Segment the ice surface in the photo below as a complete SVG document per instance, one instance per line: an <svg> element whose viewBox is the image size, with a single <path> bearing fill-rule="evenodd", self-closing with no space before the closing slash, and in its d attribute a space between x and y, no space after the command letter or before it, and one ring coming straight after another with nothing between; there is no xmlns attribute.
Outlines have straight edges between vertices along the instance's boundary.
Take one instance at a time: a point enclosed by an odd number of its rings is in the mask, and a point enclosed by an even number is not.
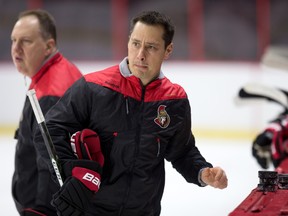
<svg viewBox="0 0 288 216"><path fill-rule="evenodd" d="M229 184L228 188L221 190L210 187L201 188L193 184L187 183L181 175L172 167L170 163L166 163L166 185L162 202L162 212L161 216L226 216L237 207L240 203L258 184L258 170L260 169L251 154L251 145L250 140L214 139L196 139L198 147L207 160L215 166L221 166L227 173ZM0 195L1 216L14 216L18 215L11 196L11 182L14 166L14 160L15 142L12 137L2 136L0 140L1 157L0 158L1 162Z"/></svg>

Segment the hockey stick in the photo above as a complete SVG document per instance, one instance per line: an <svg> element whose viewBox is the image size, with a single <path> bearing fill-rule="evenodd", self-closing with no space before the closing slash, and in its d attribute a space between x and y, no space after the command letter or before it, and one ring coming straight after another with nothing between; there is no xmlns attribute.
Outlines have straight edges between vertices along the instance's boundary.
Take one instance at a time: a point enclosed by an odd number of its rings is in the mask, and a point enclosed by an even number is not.
<svg viewBox="0 0 288 216"><path fill-rule="evenodd" d="M276 102L282 106L286 109L288 109L288 92L285 91L281 89L271 87L263 84L255 83L248 83L241 88L238 93L239 98L244 99L250 99L254 98L263 99Z"/></svg>
<svg viewBox="0 0 288 216"><path fill-rule="evenodd" d="M37 121L43 138L48 152L50 158L60 186L64 185L63 184L63 181L61 176L58 163L58 159L56 153L54 145L51 138L45 122L45 119L42 112L39 102L36 97L36 93L34 89L30 89L32 90L28 90L27 95L29 98L31 104Z"/></svg>

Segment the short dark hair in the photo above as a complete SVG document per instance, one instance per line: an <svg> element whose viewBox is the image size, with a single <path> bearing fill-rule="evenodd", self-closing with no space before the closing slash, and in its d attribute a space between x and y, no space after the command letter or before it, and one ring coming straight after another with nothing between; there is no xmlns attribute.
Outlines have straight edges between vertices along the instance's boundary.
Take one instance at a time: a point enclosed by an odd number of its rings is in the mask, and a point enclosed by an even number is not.
<svg viewBox="0 0 288 216"><path fill-rule="evenodd" d="M27 10L20 13L18 17L18 20L23 17L28 16L34 16L38 19L40 26L41 29L40 29L42 36L44 39L48 39L52 38L56 41L54 42L57 43L57 35L55 21L53 16L48 12L44 10L40 9L35 9L37 10Z"/></svg>
<svg viewBox="0 0 288 216"><path fill-rule="evenodd" d="M144 11L137 16L132 19L130 25L130 36L134 28L136 23L139 22L149 25L159 25L163 27L164 29L163 39L165 42L165 49L172 41L174 36L175 28L170 19L170 18L163 14L159 12L155 11Z"/></svg>

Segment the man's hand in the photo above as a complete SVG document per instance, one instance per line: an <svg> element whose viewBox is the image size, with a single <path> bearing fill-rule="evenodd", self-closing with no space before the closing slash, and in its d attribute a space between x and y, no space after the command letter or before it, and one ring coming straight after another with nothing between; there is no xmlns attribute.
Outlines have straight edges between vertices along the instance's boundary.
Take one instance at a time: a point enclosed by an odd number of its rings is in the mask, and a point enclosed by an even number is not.
<svg viewBox="0 0 288 216"><path fill-rule="evenodd" d="M75 154L79 158L76 160L62 160L62 170L66 177L66 179L60 190L54 195L51 204L56 208L58 216L77 216L88 215L90 203L93 195L100 189L102 168L104 163L104 157L102 153L100 141L97 133L89 129L84 129L73 134L71 138L71 146Z"/></svg>
<svg viewBox="0 0 288 216"><path fill-rule="evenodd" d="M76 132L72 135L70 140L72 149L75 155L79 159L83 159L92 160L98 162L103 168L104 162L104 157L101 150L101 145L99 137L97 133L92 130L88 129L84 129L81 131Z"/></svg>
<svg viewBox="0 0 288 216"><path fill-rule="evenodd" d="M51 203L56 209L57 211L57 215L62 216L81 216L86 215L88 209L94 192L89 189L82 183L77 179L73 177L69 177L64 183L60 190L55 194L54 193L53 199Z"/></svg>
<svg viewBox="0 0 288 216"><path fill-rule="evenodd" d="M201 180L208 185L213 186L211 187L222 189L226 188L228 184L228 180L226 175L223 169L219 167L216 167L212 168L204 168L201 173Z"/></svg>

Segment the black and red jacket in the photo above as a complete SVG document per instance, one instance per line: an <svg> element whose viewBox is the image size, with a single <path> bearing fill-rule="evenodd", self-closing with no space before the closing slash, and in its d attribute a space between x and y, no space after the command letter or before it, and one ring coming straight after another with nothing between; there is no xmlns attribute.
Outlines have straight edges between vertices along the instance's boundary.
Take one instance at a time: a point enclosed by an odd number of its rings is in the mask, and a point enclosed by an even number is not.
<svg viewBox="0 0 288 216"><path fill-rule="evenodd" d="M43 162L43 160L39 153L37 144L33 143L33 134L38 125L36 120L30 103L28 97L26 98L18 129L16 130L15 137L17 141L15 156L15 169L12 182L12 193L18 211L21 212L27 209L36 209L47 215L57 215L54 209L50 204L53 195L59 188L58 184L52 180L47 164ZM79 69L58 52L50 58L32 78L29 89L34 88L42 110L44 114L52 107L72 84L82 76Z"/></svg>
<svg viewBox="0 0 288 216"><path fill-rule="evenodd" d="M201 168L213 166L202 157L195 144L194 136L191 131L191 125L190 106L185 91L178 85L171 83L161 72L159 77L143 88L138 78L130 74L126 58L120 64L101 71L88 74L74 84L65 94L47 115L47 126L54 143L59 159L66 160L76 160L69 143L69 135L86 128L90 128L98 133L100 137L102 149L105 159L100 189L93 198L93 207L89 210L93 215L154 216L159 215L161 210L160 204L164 188L165 178L164 159L170 161L177 170L189 182L200 185L198 175ZM40 132L35 137L42 146Z"/></svg>

